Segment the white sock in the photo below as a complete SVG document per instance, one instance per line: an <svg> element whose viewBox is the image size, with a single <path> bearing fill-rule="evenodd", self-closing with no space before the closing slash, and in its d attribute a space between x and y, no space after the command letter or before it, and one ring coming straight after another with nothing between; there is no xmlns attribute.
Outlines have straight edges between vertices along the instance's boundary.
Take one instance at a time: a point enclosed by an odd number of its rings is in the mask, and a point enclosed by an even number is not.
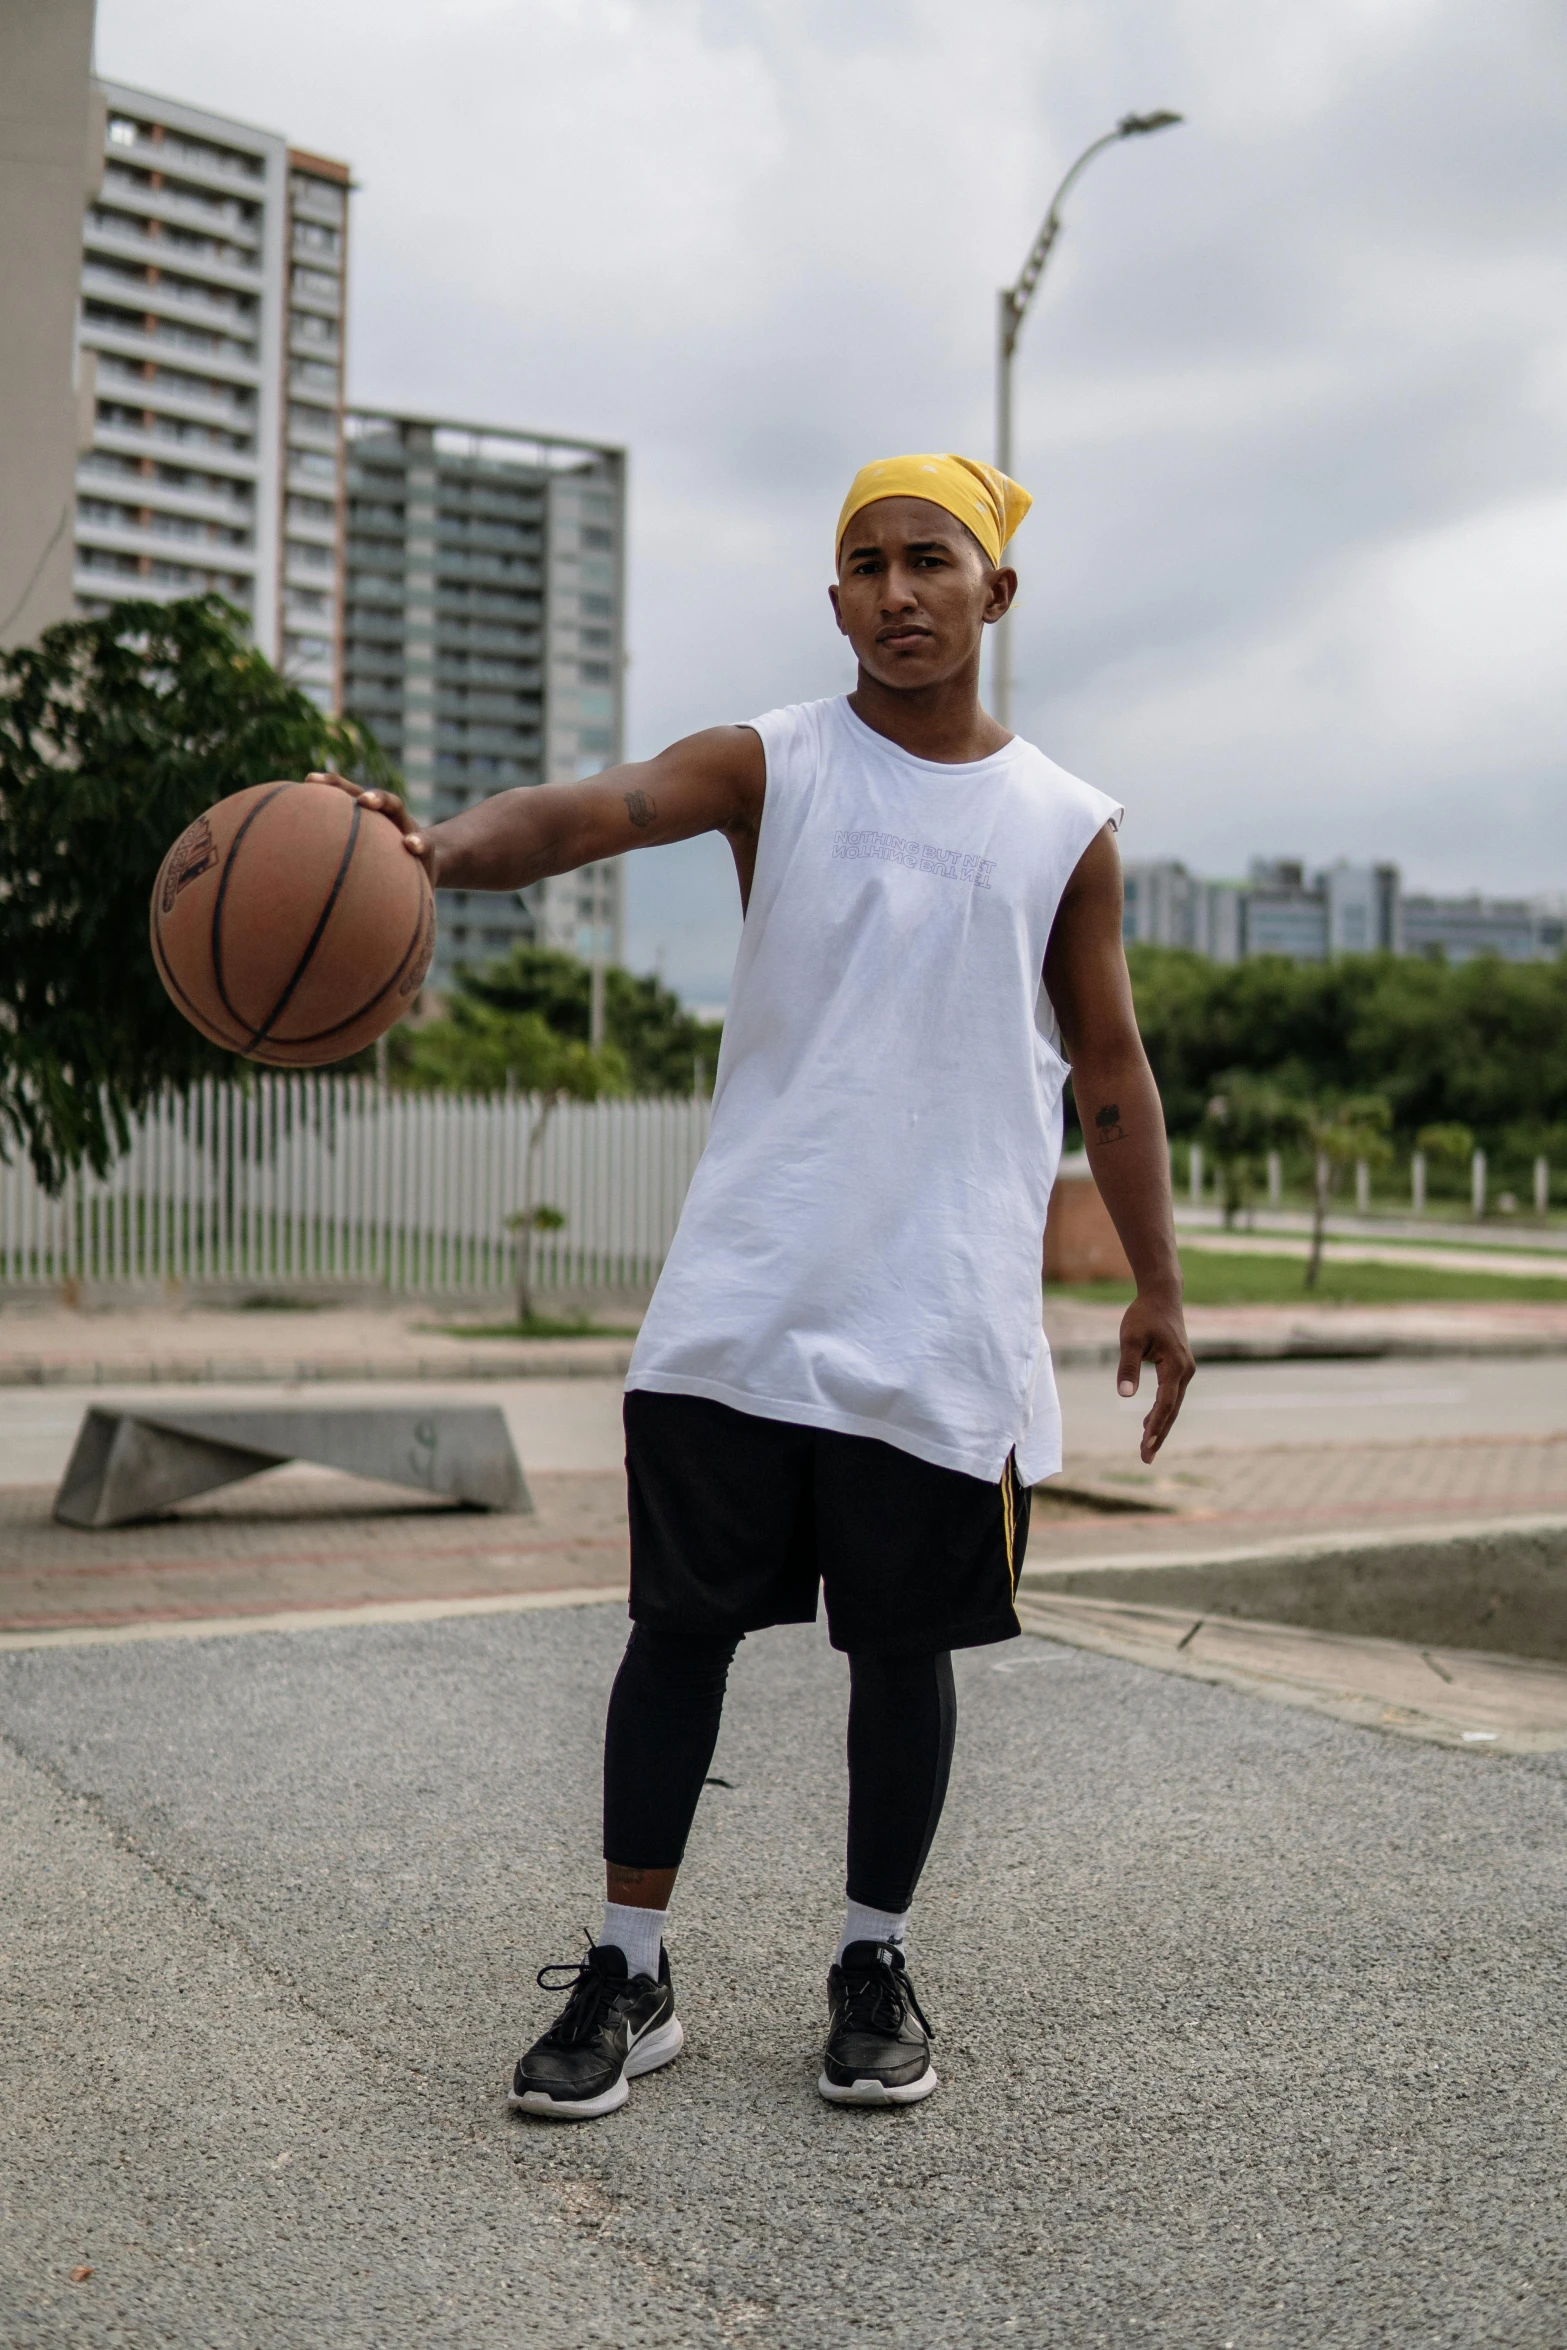
<svg viewBox="0 0 1567 2350"><path fill-rule="evenodd" d="M625 1954L629 1976L645 1974L658 1981L660 1967L660 1951L667 1914L666 1910L629 1906L606 1902L600 1944L618 1947Z"/></svg>
<svg viewBox="0 0 1567 2350"><path fill-rule="evenodd" d="M845 1949L854 1942L865 1941L891 1944L901 1951L904 1947L910 1912L892 1913L869 1907L850 1899L847 1903L843 1930L833 1963L841 1963Z"/></svg>

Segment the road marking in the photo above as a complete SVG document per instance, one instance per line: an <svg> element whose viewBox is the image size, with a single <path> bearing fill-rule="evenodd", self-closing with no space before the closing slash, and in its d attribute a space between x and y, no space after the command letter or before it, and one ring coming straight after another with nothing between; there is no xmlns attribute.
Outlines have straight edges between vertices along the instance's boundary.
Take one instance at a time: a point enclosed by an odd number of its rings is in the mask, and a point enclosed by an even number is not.
<svg viewBox="0 0 1567 2350"><path fill-rule="evenodd" d="M585 1606L626 1601L624 1588L567 1588L551 1592L490 1595L458 1599L373 1602L356 1607L308 1608L262 1615L235 1615L195 1619L151 1620L126 1625L58 1628L0 1634L0 1653L47 1648L110 1645L169 1639L202 1639L260 1632L288 1633L436 1621L445 1619Z"/></svg>
<svg viewBox="0 0 1567 2350"><path fill-rule="evenodd" d="M1336 1392L1284 1390L1261 1394L1197 1393L1186 1400L1184 1410L1265 1411L1275 1409L1312 1409L1391 1408L1438 1404L1448 1405L1465 1402L1468 1391L1464 1387L1359 1389L1347 1384Z"/></svg>

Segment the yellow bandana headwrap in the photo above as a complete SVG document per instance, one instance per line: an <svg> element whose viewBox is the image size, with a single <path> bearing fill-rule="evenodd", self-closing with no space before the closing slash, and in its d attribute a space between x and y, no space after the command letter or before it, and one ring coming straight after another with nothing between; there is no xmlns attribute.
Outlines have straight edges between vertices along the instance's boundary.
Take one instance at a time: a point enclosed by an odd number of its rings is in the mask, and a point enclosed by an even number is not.
<svg viewBox="0 0 1567 2350"><path fill-rule="evenodd" d="M839 552L852 517L868 504L887 497L910 496L931 501L956 517L971 531L994 563L999 564L1003 550L1033 504L1031 495L997 469L985 463L952 454L917 454L876 461L859 469L840 513L834 551Z"/></svg>

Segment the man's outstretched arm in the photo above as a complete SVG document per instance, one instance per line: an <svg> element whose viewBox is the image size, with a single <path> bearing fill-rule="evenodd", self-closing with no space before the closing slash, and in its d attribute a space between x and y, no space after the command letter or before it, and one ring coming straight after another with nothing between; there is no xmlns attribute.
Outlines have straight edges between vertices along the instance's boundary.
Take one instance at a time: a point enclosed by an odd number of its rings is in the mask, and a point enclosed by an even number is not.
<svg viewBox="0 0 1567 2350"><path fill-rule="evenodd" d="M458 815L432 826L419 826L395 797L326 777L401 823L410 852L421 857L434 885L444 889L507 891L639 848L674 842L716 829L730 838L746 895L765 788L765 756L760 739L749 726L712 728L676 743L650 760L620 765L581 783L518 788L488 797Z"/></svg>
<svg viewBox="0 0 1567 2350"><path fill-rule="evenodd" d="M1058 909L1045 962L1045 985L1059 1021L1091 1168L1132 1267L1138 1294L1122 1321L1118 1385L1123 1396L1137 1393L1142 1362L1152 1359L1159 1379L1155 1401L1143 1424L1142 1459L1151 1462L1172 1426L1195 1368L1184 1326L1181 1273L1174 1231L1166 1131L1157 1088L1138 1032L1122 940L1122 876L1113 834L1107 826L1081 858Z"/></svg>

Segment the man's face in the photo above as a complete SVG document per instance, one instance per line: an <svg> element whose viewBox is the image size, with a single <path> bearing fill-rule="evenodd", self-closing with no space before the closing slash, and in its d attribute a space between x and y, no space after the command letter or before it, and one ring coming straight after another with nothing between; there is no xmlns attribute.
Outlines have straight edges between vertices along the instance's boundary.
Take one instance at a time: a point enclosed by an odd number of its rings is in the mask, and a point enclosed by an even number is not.
<svg viewBox="0 0 1567 2350"><path fill-rule="evenodd" d="M890 688L906 690L942 683L978 661L983 626L1005 614L1016 590L1016 572L992 566L974 538L954 516L930 501L901 495L875 501L853 516L844 537L836 585L829 591L840 630L849 639L863 671Z"/></svg>

